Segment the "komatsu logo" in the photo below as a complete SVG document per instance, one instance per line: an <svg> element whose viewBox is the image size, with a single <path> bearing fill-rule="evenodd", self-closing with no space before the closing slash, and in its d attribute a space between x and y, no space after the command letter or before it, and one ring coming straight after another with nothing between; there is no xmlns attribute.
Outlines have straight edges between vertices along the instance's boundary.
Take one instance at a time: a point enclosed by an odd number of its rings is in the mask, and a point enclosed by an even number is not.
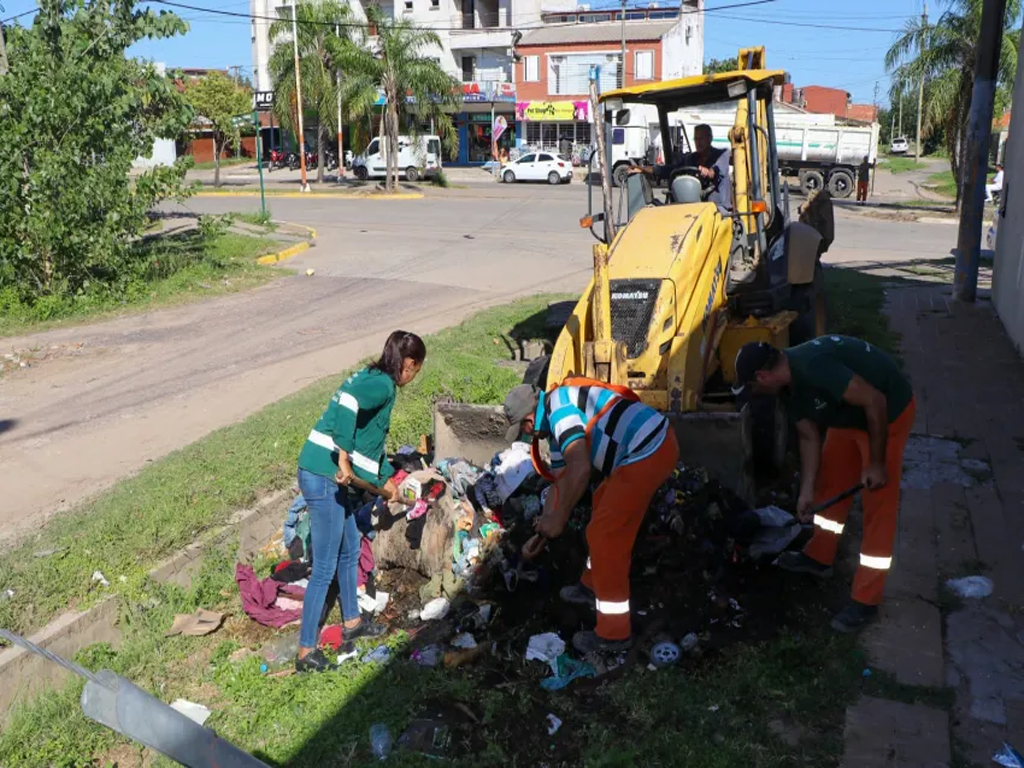
<svg viewBox="0 0 1024 768"><path fill-rule="evenodd" d="M643 291L636 291L628 293L611 293L611 300L620 300L635 301L648 299L650 295L649 292Z"/></svg>

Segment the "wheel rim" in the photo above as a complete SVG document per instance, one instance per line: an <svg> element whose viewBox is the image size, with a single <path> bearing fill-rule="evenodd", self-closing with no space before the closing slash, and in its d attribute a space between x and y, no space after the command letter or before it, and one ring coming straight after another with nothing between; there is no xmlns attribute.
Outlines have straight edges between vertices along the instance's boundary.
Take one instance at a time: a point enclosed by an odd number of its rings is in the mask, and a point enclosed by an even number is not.
<svg viewBox="0 0 1024 768"><path fill-rule="evenodd" d="M672 665L678 662L681 656L681 651L678 645L669 641L664 641L653 646L650 653L650 657L652 661L656 666L663 667Z"/></svg>
<svg viewBox="0 0 1024 768"><path fill-rule="evenodd" d="M816 191L821 189L823 185L822 181L816 176L806 176L805 179L805 185L808 190L812 191Z"/></svg>
<svg viewBox="0 0 1024 768"><path fill-rule="evenodd" d="M514 175L511 171L507 171L504 176L505 183L512 183L515 179Z"/></svg>
<svg viewBox="0 0 1024 768"><path fill-rule="evenodd" d="M551 185L556 184L561 180L557 173L553 172L548 175L548 180Z"/></svg>

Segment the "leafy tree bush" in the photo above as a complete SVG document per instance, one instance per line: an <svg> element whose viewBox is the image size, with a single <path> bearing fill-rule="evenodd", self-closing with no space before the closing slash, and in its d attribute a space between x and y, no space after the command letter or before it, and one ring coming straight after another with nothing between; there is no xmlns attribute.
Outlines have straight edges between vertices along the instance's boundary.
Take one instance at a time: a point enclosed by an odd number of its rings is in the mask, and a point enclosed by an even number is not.
<svg viewBox="0 0 1024 768"><path fill-rule="evenodd" d="M10 71L0 77L0 248L0 306L52 306L58 316L69 301L88 301L91 294L126 293L147 269L130 243L146 229L146 212L163 199L187 194L183 181L188 161L131 174L133 160L151 155L155 138L175 138L189 125L193 114L170 80L149 64L126 57L127 48L141 39L167 37L186 32L187 24L172 13L136 9L134 0L43 0L31 28L11 27L6 30Z"/></svg>

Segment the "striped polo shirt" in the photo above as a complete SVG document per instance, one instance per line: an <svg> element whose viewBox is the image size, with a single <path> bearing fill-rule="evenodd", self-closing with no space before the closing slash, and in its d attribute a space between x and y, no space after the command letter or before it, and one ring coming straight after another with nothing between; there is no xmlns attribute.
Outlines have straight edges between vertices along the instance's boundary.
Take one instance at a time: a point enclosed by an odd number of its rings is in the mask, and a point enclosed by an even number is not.
<svg viewBox="0 0 1024 768"><path fill-rule="evenodd" d="M586 437L586 425L610 402L615 401L594 425L589 446L592 466L603 476L607 478L616 468L640 461L652 455L661 447L670 426L665 416L643 403L627 400L608 389L596 386L561 386L540 398L535 419L538 431L550 435L551 465L553 469L566 466L562 455L570 444Z"/></svg>

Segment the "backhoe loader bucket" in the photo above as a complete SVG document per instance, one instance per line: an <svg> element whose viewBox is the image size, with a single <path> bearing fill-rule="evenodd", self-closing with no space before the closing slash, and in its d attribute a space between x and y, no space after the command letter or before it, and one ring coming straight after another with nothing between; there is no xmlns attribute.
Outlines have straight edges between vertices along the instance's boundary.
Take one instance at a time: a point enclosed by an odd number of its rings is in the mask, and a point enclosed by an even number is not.
<svg viewBox="0 0 1024 768"><path fill-rule="evenodd" d="M482 406L442 401L435 404L433 417L434 427L434 452L437 459L461 457L478 466L487 466L495 454L508 448L505 437L508 426L501 406Z"/></svg>

